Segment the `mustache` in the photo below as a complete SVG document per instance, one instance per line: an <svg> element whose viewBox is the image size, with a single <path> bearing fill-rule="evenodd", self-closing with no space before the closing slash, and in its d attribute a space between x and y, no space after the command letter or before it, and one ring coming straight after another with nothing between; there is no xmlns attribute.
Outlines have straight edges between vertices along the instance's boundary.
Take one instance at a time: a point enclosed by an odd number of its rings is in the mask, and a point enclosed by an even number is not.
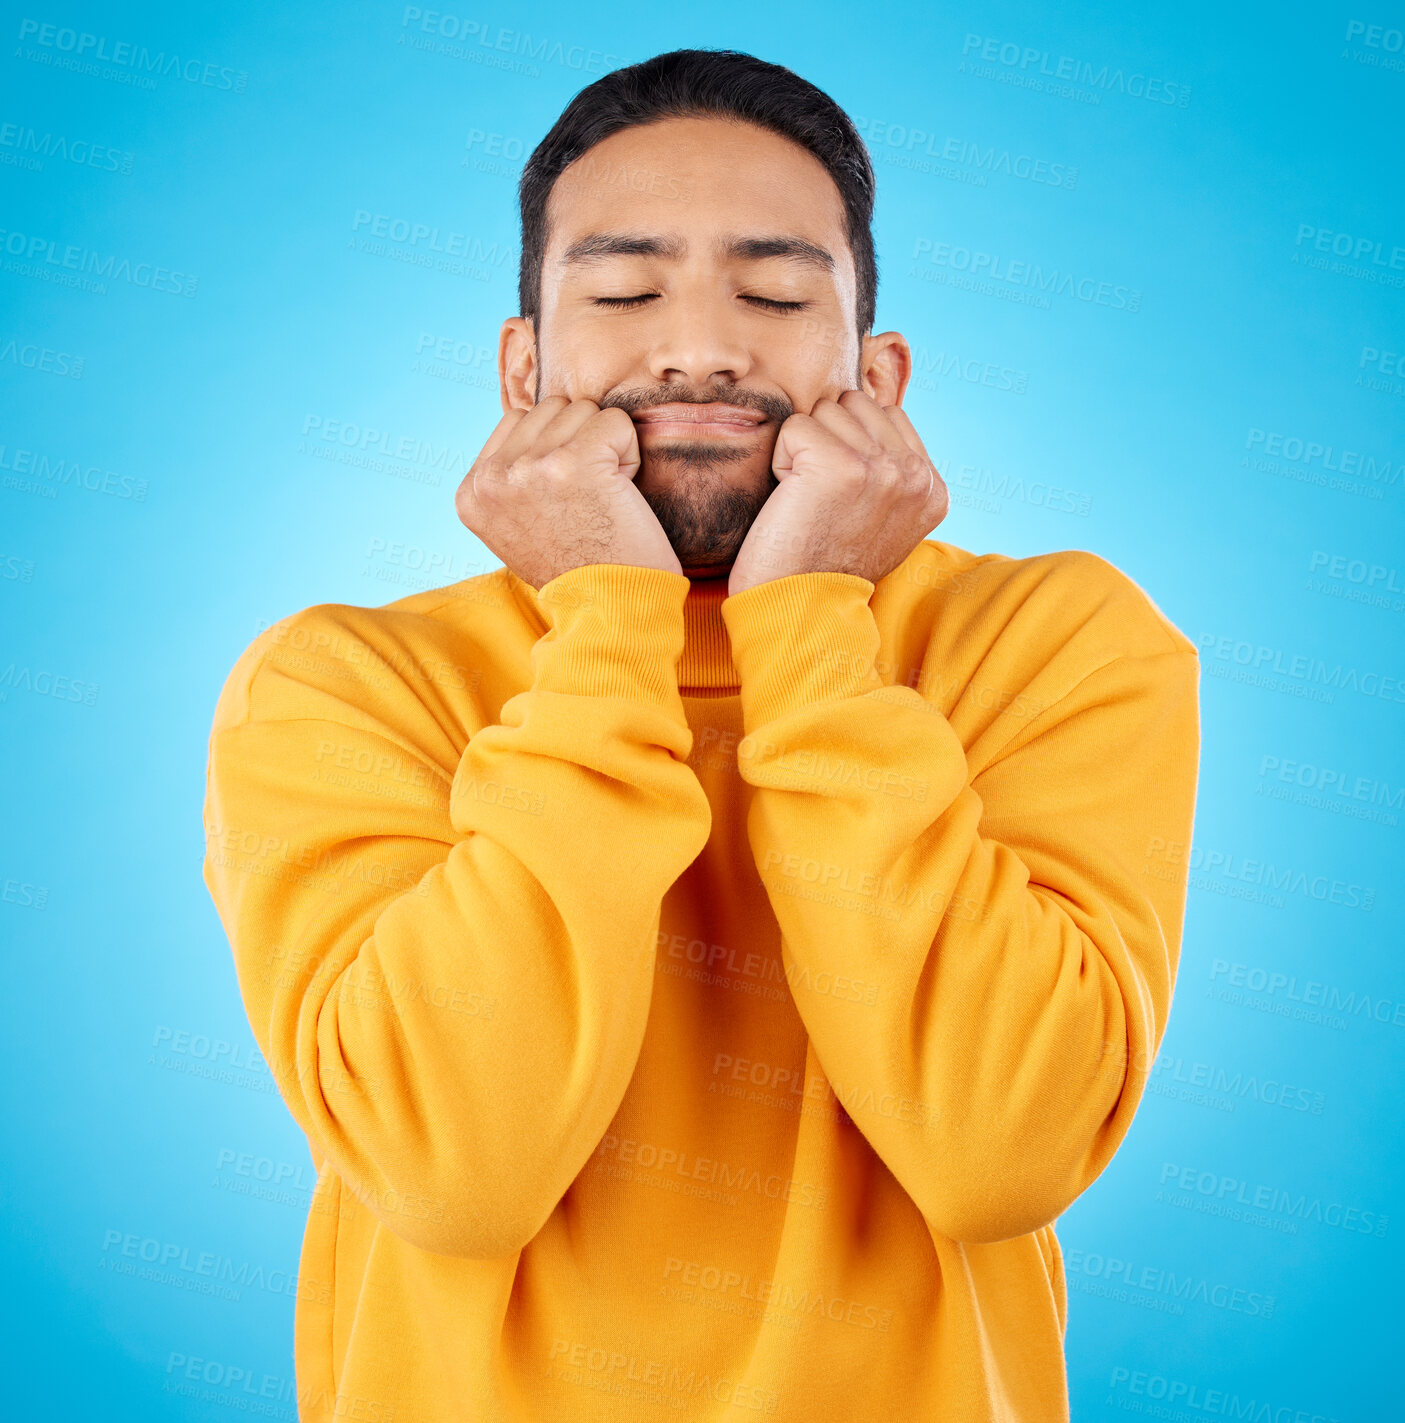
<svg viewBox="0 0 1405 1423"><path fill-rule="evenodd" d="M786 397L734 386L716 386L700 391L693 387L675 383L624 391L609 392L597 401L601 408L621 408L632 416L641 410L658 405L677 403L720 403L753 410L778 424L782 423L794 413L793 403Z"/></svg>

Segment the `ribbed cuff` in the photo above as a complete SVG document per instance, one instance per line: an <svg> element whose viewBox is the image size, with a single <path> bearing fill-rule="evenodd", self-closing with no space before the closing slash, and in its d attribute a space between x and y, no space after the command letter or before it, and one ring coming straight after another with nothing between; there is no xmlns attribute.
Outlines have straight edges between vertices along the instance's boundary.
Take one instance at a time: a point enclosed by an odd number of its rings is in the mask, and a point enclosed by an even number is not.
<svg viewBox="0 0 1405 1423"><path fill-rule="evenodd" d="M616 697L668 707L683 715L677 675L685 638L683 608L690 582L683 574L630 565L587 564L557 576L539 589L538 601L549 628L532 648L533 689L588 696Z"/></svg>
<svg viewBox="0 0 1405 1423"><path fill-rule="evenodd" d="M876 585L860 576L833 572L815 572L790 575L753 586L721 603L721 615L729 633L733 658L739 676L744 728L747 735L793 709L857 695L885 685L876 667L881 639L869 602Z"/></svg>

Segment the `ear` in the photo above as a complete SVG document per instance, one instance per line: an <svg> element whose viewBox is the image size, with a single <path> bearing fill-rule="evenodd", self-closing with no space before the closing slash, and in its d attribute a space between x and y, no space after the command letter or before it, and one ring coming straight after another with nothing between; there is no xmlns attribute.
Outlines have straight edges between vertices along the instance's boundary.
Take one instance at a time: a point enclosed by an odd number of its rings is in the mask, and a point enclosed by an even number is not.
<svg viewBox="0 0 1405 1423"><path fill-rule="evenodd" d="M504 415L512 409L531 409L537 401L537 368L535 336L531 319L515 315L504 321L500 332L498 358L501 403Z"/></svg>
<svg viewBox="0 0 1405 1423"><path fill-rule="evenodd" d="M909 344L900 332L890 331L863 338L860 358L860 388L880 405L900 405L911 375L912 359Z"/></svg>

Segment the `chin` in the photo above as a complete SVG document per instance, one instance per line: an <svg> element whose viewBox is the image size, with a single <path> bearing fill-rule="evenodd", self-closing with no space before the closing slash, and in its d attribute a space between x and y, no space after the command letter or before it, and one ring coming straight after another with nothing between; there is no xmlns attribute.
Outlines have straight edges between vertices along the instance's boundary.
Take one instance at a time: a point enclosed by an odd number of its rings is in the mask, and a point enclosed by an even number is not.
<svg viewBox="0 0 1405 1423"><path fill-rule="evenodd" d="M639 487L660 490L678 490L686 488L714 491L726 490L753 491L773 477L764 461L731 462L695 461L668 459L652 459L644 455L636 482Z"/></svg>
<svg viewBox="0 0 1405 1423"><path fill-rule="evenodd" d="M698 580L722 577L729 573L753 523L777 482L768 468L756 476L736 483L730 478L687 471L666 477L657 484L638 480L641 492L661 525L687 577Z"/></svg>

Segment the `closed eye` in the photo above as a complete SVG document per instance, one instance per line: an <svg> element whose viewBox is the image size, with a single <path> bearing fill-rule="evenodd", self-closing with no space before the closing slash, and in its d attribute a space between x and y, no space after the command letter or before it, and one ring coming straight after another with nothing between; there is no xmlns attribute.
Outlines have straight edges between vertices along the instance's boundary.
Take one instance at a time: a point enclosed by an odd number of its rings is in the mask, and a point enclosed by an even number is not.
<svg viewBox="0 0 1405 1423"><path fill-rule="evenodd" d="M628 297L598 297L594 299L595 305L613 309L625 309L635 307L655 298L658 294L651 293ZM764 309L789 312L806 309L811 303L804 301L781 301L744 294L742 299L756 304Z"/></svg>

